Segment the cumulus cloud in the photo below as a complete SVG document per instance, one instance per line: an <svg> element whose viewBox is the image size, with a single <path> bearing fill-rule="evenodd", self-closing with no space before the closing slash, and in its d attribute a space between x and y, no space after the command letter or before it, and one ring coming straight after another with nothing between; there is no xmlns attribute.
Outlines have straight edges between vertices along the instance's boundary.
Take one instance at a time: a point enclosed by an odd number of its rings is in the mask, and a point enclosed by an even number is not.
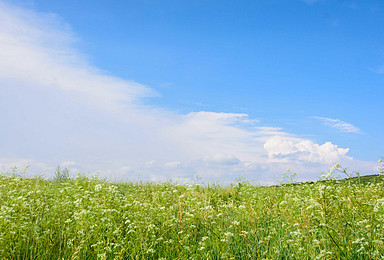
<svg viewBox="0 0 384 260"><path fill-rule="evenodd" d="M316 116L313 118L323 121L324 124L329 126L333 128L335 128L341 132L348 133L361 133L360 129L357 127L351 124L340 120L341 119L336 119L324 117L320 117Z"/></svg>
<svg viewBox="0 0 384 260"><path fill-rule="evenodd" d="M257 120L243 113L228 113L201 111L181 114L144 103L143 97L157 96L157 92L148 87L135 82L117 78L93 66L73 46L76 39L69 26L56 15L27 10L0 2L0 79L2 83L0 90L0 120L5 127L0 128L0 136L6 136L0 147L0 168L5 170L15 165L25 167L29 165L38 173L52 171L58 165L73 167L77 170L95 172L110 178L160 180L169 178L185 181L197 174L209 180L231 180L238 176L270 183L279 179L279 175L288 168L298 170L309 176L327 168L338 159L353 160L347 156L348 148L340 148L330 142L320 145L285 132L279 127L265 127ZM320 163L319 168L309 167L308 163Z"/></svg>
<svg viewBox="0 0 384 260"><path fill-rule="evenodd" d="M278 136L273 136L267 140L264 146L268 153L268 157L271 159L280 159L291 162L298 161L304 162L319 163L330 164L338 162L344 158L351 158L346 156L346 155L350 148L340 148L336 145L332 144L331 142L327 142L321 145L315 143L309 140L305 140L294 138L286 138Z"/></svg>

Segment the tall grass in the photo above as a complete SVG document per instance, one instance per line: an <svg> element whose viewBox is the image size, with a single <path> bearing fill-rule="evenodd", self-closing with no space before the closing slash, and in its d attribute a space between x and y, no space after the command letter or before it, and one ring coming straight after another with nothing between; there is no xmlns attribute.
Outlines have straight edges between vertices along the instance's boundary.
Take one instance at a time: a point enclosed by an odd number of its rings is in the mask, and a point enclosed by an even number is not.
<svg viewBox="0 0 384 260"><path fill-rule="evenodd" d="M178 185L170 183L128 183L114 184L83 176L68 178L52 181L38 178L30 179L3 174L0 179L0 259L341 259L380 259L384 257L384 179L379 176L368 182L345 180L262 187L243 182L224 187L213 185Z"/></svg>

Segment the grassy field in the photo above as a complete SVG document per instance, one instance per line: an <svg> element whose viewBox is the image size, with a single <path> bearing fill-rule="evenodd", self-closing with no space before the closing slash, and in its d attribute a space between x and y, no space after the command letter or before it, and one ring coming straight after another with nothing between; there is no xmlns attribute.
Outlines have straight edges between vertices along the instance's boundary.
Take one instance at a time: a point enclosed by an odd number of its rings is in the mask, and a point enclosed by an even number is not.
<svg viewBox="0 0 384 260"><path fill-rule="evenodd" d="M114 184L83 176L51 180L23 178L14 174L3 173L0 178L0 259L382 259L384 255L384 180L382 176L365 177L339 181L334 180L266 187L256 186L243 182L224 187L212 185L178 185L170 183L126 183Z"/></svg>

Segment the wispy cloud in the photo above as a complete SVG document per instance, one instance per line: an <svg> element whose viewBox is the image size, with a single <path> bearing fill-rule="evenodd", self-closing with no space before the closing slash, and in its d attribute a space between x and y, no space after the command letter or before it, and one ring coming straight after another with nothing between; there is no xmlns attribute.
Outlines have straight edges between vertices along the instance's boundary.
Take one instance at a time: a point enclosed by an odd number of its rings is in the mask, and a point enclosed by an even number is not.
<svg viewBox="0 0 384 260"><path fill-rule="evenodd" d="M341 132L346 133L361 133L361 130L357 127L349 123L343 121L339 119L335 119L331 118L314 116L313 118L321 120L324 124L337 129Z"/></svg>
<svg viewBox="0 0 384 260"><path fill-rule="evenodd" d="M370 70L372 70L372 71L378 74L384 74L384 66L379 66Z"/></svg>
<svg viewBox="0 0 384 260"><path fill-rule="evenodd" d="M30 85L36 85L61 91L65 94L74 95L84 102L112 113L120 113L124 105L132 105L142 97L155 95L155 91L137 83L123 80L112 76L105 72L90 65L78 51L72 47L76 40L68 25L62 22L59 16L37 12L16 7L0 2L0 21L1 25L0 32L0 53L1 57L0 68L0 76L3 80L23 82Z"/></svg>
<svg viewBox="0 0 384 260"><path fill-rule="evenodd" d="M324 0L302 0L308 4L313 4L318 2L322 2Z"/></svg>
<svg viewBox="0 0 384 260"><path fill-rule="evenodd" d="M289 168L301 172L309 179L332 164L341 160L354 162L347 154L349 148L340 148L333 143L317 144L309 140L295 136L277 127L265 127L257 120L243 113L226 113L203 111L181 114L145 103L142 97L157 96L156 92L147 86L115 77L93 66L72 46L76 39L69 27L57 16L23 9L0 2L0 96L7 96L0 104L0 113L2 124L8 126L0 128L0 136L6 136L0 147L0 169L4 170L13 165L24 167L31 164L37 169L46 172L59 164L76 169L95 172L101 171L103 175L113 178L161 180L168 177L184 181L196 174L208 179L217 180L232 179L238 175L265 182L281 179L280 174ZM319 117L345 131L354 132L359 130L344 122Z"/></svg>

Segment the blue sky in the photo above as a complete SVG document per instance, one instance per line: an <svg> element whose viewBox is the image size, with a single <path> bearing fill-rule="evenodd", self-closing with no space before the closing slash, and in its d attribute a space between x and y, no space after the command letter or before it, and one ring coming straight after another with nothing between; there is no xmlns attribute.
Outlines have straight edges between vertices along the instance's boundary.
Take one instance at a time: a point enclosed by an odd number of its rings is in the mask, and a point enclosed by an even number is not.
<svg viewBox="0 0 384 260"><path fill-rule="evenodd" d="M301 0L281 1L72 1L17 0L0 2L0 58L0 118L4 126L1 130L0 168L4 170L13 165L22 166L31 165L31 171L48 173L59 164L78 170L96 172L117 179L137 179L160 180L166 178L185 180L197 174L208 180L232 180L239 176L267 183L275 182L285 170L297 171L301 179L314 179L337 162L364 173L377 172L377 159L382 155L384 124L380 120L384 106L382 100L384 92L384 3L380 1L307 1Z"/></svg>

